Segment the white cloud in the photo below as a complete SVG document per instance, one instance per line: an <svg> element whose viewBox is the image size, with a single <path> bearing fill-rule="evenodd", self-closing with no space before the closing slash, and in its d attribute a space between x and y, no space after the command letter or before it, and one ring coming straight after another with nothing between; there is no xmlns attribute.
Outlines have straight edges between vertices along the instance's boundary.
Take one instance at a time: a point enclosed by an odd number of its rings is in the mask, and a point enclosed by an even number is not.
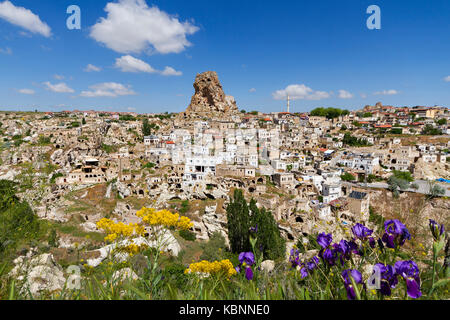
<svg viewBox="0 0 450 320"><path fill-rule="evenodd" d="M66 85L66 83L51 84L51 83L47 81L47 82L42 83L47 86L47 90L48 90L59 93L71 93L75 92L74 90Z"/></svg>
<svg viewBox="0 0 450 320"><path fill-rule="evenodd" d="M51 28L44 22L42 22L38 15L35 14L31 11L23 7L17 7L13 5L10 1L5 1L0 4L0 18L5 20L12 24L16 25L25 29L33 33L37 33L47 37L51 37Z"/></svg>
<svg viewBox="0 0 450 320"><path fill-rule="evenodd" d="M251 93L256 92L256 89L254 88L252 88L248 91Z"/></svg>
<svg viewBox="0 0 450 320"><path fill-rule="evenodd" d="M130 95L135 95L136 93L132 90L130 86L127 87L122 84L113 82L106 83L102 83L94 85L89 87L92 91L82 91L79 96L92 98L93 97L114 97Z"/></svg>
<svg viewBox="0 0 450 320"><path fill-rule="evenodd" d="M162 54L173 53L179 53L192 44L186 38L187 35L192 35L200 29L189 22L181 22L175 17L171 16L165 12L160 10L155 6L149 7L144 0L120 0L117 2L111 2L106 5L105 10L107 13L107 18L101 18L100 21L91 28L90 37L103 44L107 47L119 53L140 53L149 49L153 49Z"/></svg>
<svg viewBox="0 0 450 320"><path fill-rule="evenodd" d="M10 55L12 54L12 52L11 48L7 47L5 49L1 48L0 49L0 53Z"/></svg>
<svg viewBox="0 0 450 320"><path fill-rule="evenodd" d="M86 72L97 72L101 71L101 68L91 64L88 64L84 70Z"/></svg>
<svg viewBox="0 0 450 320"><path fill-rule="evenodd" d="M449 82L450 82L450 76L448 76L444 78L444 81Z"/></svg>
<svg viewBox="0 0 450 320"><path fill-rule="evenodd" d="M130 111L134 111L137 109L133 107L128 107L127 110Z"/></svg>
<svg viewBox="0 0 450 320"><path fill-rule="evenodd" d="M349 99L353 98L354 95L349 92L345 90L339 90L339 93L338 97L342 99Z"/></svg>
<svg viewBox="0 0 450 320"><path fill-rule="evenodd" d="M181 71L177 71L173 68L168 66L166 66L164 70L161 73L162 75L167 76L181 76L182 74L182 72Z"/></svg>
<svg viewBox="0 0 450 320"><path fill-rule="evenodd" d="M308 87L303 84L294 84L288 86L284 89L276 91L272 95L275 100L285 100L289 94L290 100L318 100L325 99L330 97L330 93L322 91L315 91L309 87Z"/></svg>
<svg viewBox="0 0 450 320"><path fill-rule="evenodd" d="M392 90L385 90L373 93L375 94L373 95L395 95L399 93L397 90L390 89Z"/></svg>
<svg viewBox="0 0 450 320"><path fill-rule="evenodd" d="M367 94L363 93L360 94L361 98L366 99L367 98Z"/></svg>
<svg viewBox="0 0 450 320"><path fill-rule="evenodd" d="M35 91L31 89L21 89L17 91L22 94L31 95L35 94Z"/></svg>
<svg viewBox="0 0 450 320"><path fill-rule="evenodd" d="M178 71L171 67L166 66L164 70L160 71L155 69L147 63L130 55L126 55L116 59L115 67L119 69L123 72L131 72L136 73L140 72L147 73L158 73L164 76L181 76L183 72Z"/></svg>
<svg viewBox="0 0 450 320"><path fill-rule="evenodd" d="M55 79L60 80L64 79L64 76L62 75L55 74L54 77Z"/></svg>
<svg viewBox="0 0 450 320"><path fill-rule="evenodd" d="M140 72L151 73L155 73L158 71L145 62L139 59L133 57L129 55L126 55L116 59L115 67L121 69L122 72L133 72L135 73Z"/></svg>

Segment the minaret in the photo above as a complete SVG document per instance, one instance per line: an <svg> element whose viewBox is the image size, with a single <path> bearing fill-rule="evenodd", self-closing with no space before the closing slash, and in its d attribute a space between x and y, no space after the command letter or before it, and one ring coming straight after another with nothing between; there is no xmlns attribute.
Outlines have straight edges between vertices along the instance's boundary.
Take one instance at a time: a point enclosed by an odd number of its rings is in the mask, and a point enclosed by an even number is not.
<svg viewBox="0 0 450 320"><path fill-rule="evenodd" d="M290 113L290 98L288 94L287 97L287 113Z"/></svg>

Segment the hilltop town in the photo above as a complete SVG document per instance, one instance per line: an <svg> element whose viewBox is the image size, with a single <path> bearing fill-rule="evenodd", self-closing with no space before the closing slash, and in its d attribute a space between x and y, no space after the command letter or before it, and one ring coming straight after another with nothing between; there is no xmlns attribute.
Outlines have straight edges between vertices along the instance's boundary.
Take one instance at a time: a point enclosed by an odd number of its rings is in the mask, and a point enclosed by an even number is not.
<svg viewBox="0 0 450 320"><path fill-rule="evenodd" d="M226 207L234 189L241 189L247 199L254 198L259 206L271 211L290 250L294 244L320 232L346 232L344 227L357 222L372 223L373 212L387 216L413 209L421 217L449 215L450 205L446 199L449 195L450 163L450 113L447 107L404 107L386 106L381 103L354 111L320 108L304 113L278 112L269 113L239 110L235 98L225 94L216 72L206 72L196 76L193 97L185 112L178 114L171 113L145 114L97 111L21 112L0 112L0 179L18 182L18 197L27 201L40 219L48 220L56 226L58 243L52 251L56 259L70 260L76 246L87 247L86 262L96 267L103 259L96 223L105 217L126 223L138 222L136 212L143 206L182 212L194 222L192 230L198 241L208 241L217 231L227 239ZM175 256L186 247L177 235L178 241L168 249ZM395 186L393 177L409 183ZM401 208L393 207L393 198L400 200Z"/></svg>

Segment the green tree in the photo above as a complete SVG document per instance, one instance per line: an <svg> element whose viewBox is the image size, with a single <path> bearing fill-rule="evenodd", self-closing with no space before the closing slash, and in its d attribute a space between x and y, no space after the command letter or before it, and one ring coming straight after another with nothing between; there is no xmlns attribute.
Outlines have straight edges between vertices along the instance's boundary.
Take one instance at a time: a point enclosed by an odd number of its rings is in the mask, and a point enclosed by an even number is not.
<svg viewBox="0 0 450 320"><path fill-rule="evenodd" d="M447 124L447 119L445 118L443 118L438 120L435 122L439 125L443 125Z"/></svg>
<svg viewBox="0 0 450 320"><path fill-rule="evenodd" d="M413 182L414 180L414 179L409 171L400 171L394 170L393 173L394 177L410 182Z"/></svg>
<svg viewBox="0 0 450 320"><path fill-rule="evenodd" d="M403 132L403 128L392 128L390 131L391 134L402 134Z"/></svg>
<svg viewBox="0 0 450 320"><path fill-rule="evenodd" d="M320 116L325 117L328 119L332 119L336 118L340 116L347 115L349 114L349 111L336 108L324 108L320 107L311 111L310 114L312 116Z"/></svg>
<svg viewBox="0 0 450 320"><path fill-rule="evenodd" d="M249 207L251 212L251 226L257 230L253 233L257 240L254 248L261 251L264 259L276 260L280 258L284 258L286 250L285 240L281 236L278 226L271 212L266 210L264 207L258 208L254 199L250 201Z"/></svg>
<svg viewBox="0 0 450 320"><path fill-rule="evenodd" d="M228 229L228 235L230 242L231 252L238 253L253 250L250 241L251 237L256 238L255 249L257 255L259 250L262 254L264 259L269 259L273 260L284 257L286 249L284 240L281 236L276 222L272 214L264 208L258 208L254 199L248 204L243 195L242 190L235 190L233 201L227 206Z"/></svg>
<svg viewBox="0 0 450 320"><path fill-rule="evenodd" d="M345 173L342 175L341 174L341 179L344 181L354 181L355 179L355 177L351 174L347 172Z"/></svg>
<svg viewBox="0 0 450 320"><path fill-rule="evenodd" d="M395 177L395 175L393 175L389 177L388 182L389 189L393 194L394 198L397 198L399 195L399 191L408 189L410 185L410 182L406 180L399 178Z"/></svg>
<svg viewBox="0 0 450 320"><path fill-rule="evenodd" d="M242 190L236 189L234 192L234 196L231 202L227 207L227 223L228 235L230 244L231 252L238 253L251 250L250 240L249 235L249 228L251 227L250 212L246 201L243 195Z"/></svg>
<svg viewBox="0 0 450 320"><path fill-rule="evenodd" d="M143 124L142 131L144 136L148 136L151 135L151 128L149 124L148 118L144 118L143 120Z"/></svg>
<svg viewBox="0 0 450 320"><path fill-rule="evenodd" d="M439 128L434 128L432 125L428 124L426 124L421 133L424 135L442 135L442 130L438 129Z"/></svg>

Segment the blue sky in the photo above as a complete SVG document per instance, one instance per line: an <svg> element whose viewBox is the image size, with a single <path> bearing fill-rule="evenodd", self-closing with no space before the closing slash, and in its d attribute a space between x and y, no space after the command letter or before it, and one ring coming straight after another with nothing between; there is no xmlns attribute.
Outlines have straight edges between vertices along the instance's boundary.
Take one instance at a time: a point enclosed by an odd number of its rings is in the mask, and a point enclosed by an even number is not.
<svg viewBox="0 0 450 320"><path fill-rule="evenodd" d="M102 110L148 112L180 112L187 107L194 90L192 86L196 74L208 70L217 71L226 94L233 95L242 110L283 111L287 92L292 98L291 111L302 112L320 106L356 109L378 101L396 106L435 105L450 106L450 0L417 1L345 0L290 1L216 0L169 1L121 0L108 1L69 0L0 0L0 110ZM81 7L81 30L67 30L67 7L73 3ZM381 30L368 30L366 8L373 3L381 8Z"/></svg>

